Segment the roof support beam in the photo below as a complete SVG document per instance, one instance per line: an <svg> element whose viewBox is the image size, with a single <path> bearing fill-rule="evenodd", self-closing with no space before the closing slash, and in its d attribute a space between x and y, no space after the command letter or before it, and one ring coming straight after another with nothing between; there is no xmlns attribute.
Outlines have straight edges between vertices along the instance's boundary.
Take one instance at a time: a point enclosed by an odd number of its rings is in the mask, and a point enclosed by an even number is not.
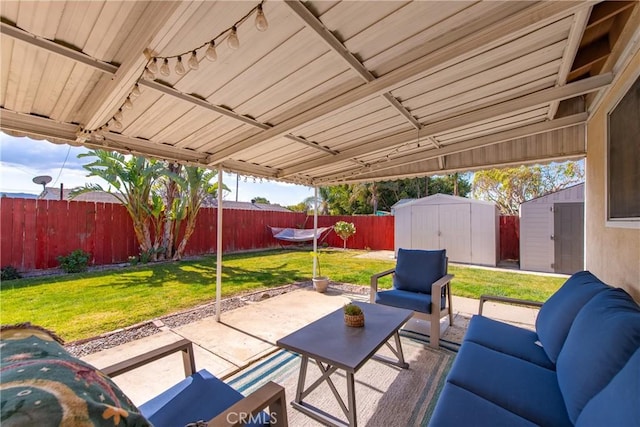
<svg viewBox="0 0 640 427"><path fill-rule="evenodd" d="M47 118L24 114L0 108L2 119L0 123L0 129L12 133L51 140L55 142L62 142L77 146L77 126L70 123L62 123ZM149 154L150 143L147 139L133 138L108 131L104 141L94 141L88 140L82 143L83 146L99 149L122 151L128 153L154 157L162 159L190 162L201 164L205 156L204 154L163 144L153 144L153 156Z"/></svg>
<svg viewBox="0 0 640 427"><path fill-rule="evenodd" d="M61 56L108 74L115 74L118 69L118 67L96 59L85 54L62 45L37 36L29 33L21 29L0 21L0 33L7 36L33 46Z"/></svg>
<svg viewBox="0 0 640 427"><path fill-rule="evenodd" d="M570 70L579 48L583 33L589 19L592 8L587 8L578 11L575 15L575 19L570 31L567 44L563 54L561 65L558 72L558 79L555 85L560 86L566 84ZM554 101L550 104L547 118L550 120L555 117L559 105L559 101Z"/></svg>
<svg viewBox="0 0 640 427"><path fill-rule="evenodd" d="M334 181L342 177L346 179L360 175L424 161L477 148L488 146L515 139L534 135L585 123L588 117L588 113L581 113L555 120L542 122L468 140L436 149L428 150L424 152L414 152L380 163L361 168L350 173L342 175L321 178L314 181L317 185L325 181Z"/></svg>
<svg viewBox="0 0 640 427"><path fill-rule="evenodd" d="M415 131L407 131L389 137L360 144L356 147L343 151L339 154L330 158L325 157L297 166L281 170L280 177L285 177L335 162L346 160L369 153L389 148L414 141L436 134L492 118L504 114L552 102L570 98L598 90L610 84L614 76L610 73L582 80L562 86L547 89L528 95L497 104L487 106L461 115L448 118L425 126L419 133Z"/></svg>
<svg viewBox="0 0 640 427"><path fill-rule="evenodd" d="M306 26L312 30L328 45L330 49L341 57L348 65L353 70L366 82L370 82L376 79L374 75L342 44L324 25L318 18L314 15L298 0L285 0L285 4L304 22ZM416 129L420 129L421 125L401 103L389 93L382 93L382 97L395 109Z"/></svg>
<svg viewBox="0 0 640 427"><path fill-rule="evenodd" d="M145 25L136 27L127 39L125 48L128 53L112 79L108 81L102 81L98 88L89 99L89 103L85 106L81 122L86 129L94 130L106 124L122 105L142 73L148 61L148 57L144 53L148 46L156 44L155 40L175 25L176 21L185 11L189 7L188 2L183 3L175 2L150 2L145 11Z"/></svg>
<svg viewBox="0 0 640 427"><path fill-rule="evenodd" d="M370 82L351 90L324 103L316 106L281 123L266 131L238 142L233 146L221 150L208 158L209 165L215 165L229 158L235 153L286 134L298 127L329 114L337 112L353 104L373 96L378 96L411 81L419 78L434 70L445 67L463 56L486 50L490 47L524 34L532 25L563 17L587 6L582 2L540 2L519 12L500 22L452 42L442 39L442 45L431 54L420 58L396 69Z"/></svg>

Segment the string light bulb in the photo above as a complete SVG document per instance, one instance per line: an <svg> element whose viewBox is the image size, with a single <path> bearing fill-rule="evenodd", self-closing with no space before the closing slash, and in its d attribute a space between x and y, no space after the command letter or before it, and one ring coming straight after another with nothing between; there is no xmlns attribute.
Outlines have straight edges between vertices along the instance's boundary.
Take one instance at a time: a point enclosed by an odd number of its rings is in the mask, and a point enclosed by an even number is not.
<svg viewBox="0 0 640 427"><path fill-rule="evenodd" d="M186 72L186 70L182 62L182 60L180 56L178 56L177 61L175 68L175 72L179 75L184 75Z"/></svg>
<svg viewBox="0 0 640 427"><path fill-rule="evenodd" d="M146 67L143 74L143 78L147 80L154 80L155 78L155 74L147 68Z"/></svg>
<svg viewBox="0 0 640 427"><path fill-rule="evenodd" d="M255 25L258 30L259 31L263 32L267 30L268 28L268 22L265 16L262 8L262 4L261 4L257 6L257 11L255 21Z"/></svg>
<svg viewBox="0 0 640 427"><path fill-rule="evenodd" d="M168 59L165 58L160 68L160 74L164 76L169 76L170 74L170 70L169 66Z"/></svg>
<svg viewBox="0 0 640 427"><path fill-rule="evenodd" d="M157 59L155 58L153 58L149 64L147 68L153 73L155 74L158 72Z"/></svg>
<svg viewBox="0 0 640 427"><path fill-rule="evenodd" d="M205 54L207 59L213 62L217 60L217 54L215 46L215 41L211 40L207 47L206 54Z"/></svg>
<svg viewBox="0 0 640 427"><path fill-rule="evenodd" d="M237 34L237 29L235 25L231 28L227 41L228 47L231 49L236 50L238 49L240 45L239 40Z"/></svg>
<svg viewBox="0 0 640 427"><path fill-rule="evenodd" d="M123 105L123 107L126 109L132 109L133 107L133 105L129 97L128 96Z"/></svg>
<svg viewBox="0 0 640 427"><path fill-rule="evenodd" d="M188 61L188 65L190 69L195 70L197 70L199 67L199 63L197 59L196 51L194 50L191 55Z"/></svg>
<svg viewBox="0 0 640 427"><path fill-rule="evenodd" d="M121 122L114 117L113 120L112 125L114 129L122 129L123 126Z"/></svg>

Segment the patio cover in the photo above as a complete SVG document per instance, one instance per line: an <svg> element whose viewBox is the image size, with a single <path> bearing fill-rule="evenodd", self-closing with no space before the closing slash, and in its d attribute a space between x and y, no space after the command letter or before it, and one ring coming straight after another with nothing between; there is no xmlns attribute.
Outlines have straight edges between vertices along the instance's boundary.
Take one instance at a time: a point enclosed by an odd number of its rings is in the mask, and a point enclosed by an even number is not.
<svg viewBox="0 0 640 427"><path fill-rule="evenodd" d="M638 2L499 2L264 1L261 5L269 25L263 33L254 24L259 1L160 1L15 1L1 2L1 26L0 129L7 133L96 148L102 148L313 186L388 179L585 156L585 121L625 60L638 48ZM232 50L226 42L235 24L240 48ZM216 43L217 61L205 59L210 40ZM183 75L174 72L179 56L187 71ZM193 51L199 68L188 67ZM146 67L155 69L154 75L144 80ZM169 75L159 72L166 58Z"/></svg>

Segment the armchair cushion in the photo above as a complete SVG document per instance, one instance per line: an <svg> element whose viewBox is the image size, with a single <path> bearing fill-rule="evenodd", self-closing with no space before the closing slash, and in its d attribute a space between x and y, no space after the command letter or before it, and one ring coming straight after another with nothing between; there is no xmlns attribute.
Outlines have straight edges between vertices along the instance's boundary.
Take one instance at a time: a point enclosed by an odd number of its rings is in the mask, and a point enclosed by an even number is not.
<svg viewBox="0 0 640 427"><path fill-rule="evenodd" d="M558 357L557 365L558 381L569 415L574 423L586 405L600 390L604 388L631 358L640 346L640 308L623 289L610 288L593 297L577 315L566 341Z"/></svg>
<svg viewBox="0 0 640 427"><path fill-rule="evenodd" d="M393 284L394 288L404 291L417 292L431 294L431 284L438 280L446 274L446 250L410 250L400 248L398 251L397 260Z"/></svg>
<svg viewBox="0 0 640 427"><path fill-rule="evenodd" d="M377 292L375 298L375 303L391 306L399 308L403 308L424 313L431 313L432 296L429 294L419 293L395 289ZM445 298L441 297L441 308L444 308L445 304Z"/></svg>
<svg viewBox="0 0 640 427"><path fill-rule="evenodd" d="M558 291L553 294L542 306L536 320L536 331L546 353L550 360L555 363L566 339L574 319L582 307L598 293L609 287L588 271L582 271L571 276Z"/></svg>
<svg viewBox="0 0 640 427"><path fill-rule="evenodd" d="M155 427L163 427L182 426L202 420L208 421L224 411L235 403L241 400L244 396L214 376L206 370L201 370L187 378L140 406L140 410ZM269 418L263 411L260 415L261 422L254 424L247 424L251 426L268 424ZM203 405L204 400L207 404Z"/></svg>

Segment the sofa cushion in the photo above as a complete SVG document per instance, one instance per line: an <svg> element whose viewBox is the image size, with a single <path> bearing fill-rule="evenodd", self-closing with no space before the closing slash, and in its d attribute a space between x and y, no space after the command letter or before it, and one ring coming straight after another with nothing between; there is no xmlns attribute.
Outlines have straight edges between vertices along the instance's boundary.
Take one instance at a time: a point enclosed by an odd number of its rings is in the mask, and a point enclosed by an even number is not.
<svg viewBox="0 0 640 427"><path fill-rule="evenodd" d="M606 387L589 401L580 414L576 423L576 427L621 426L630 426L640 424L640 406L637 401L640 394L640 349L638 349L631 358Z"/></svg>
<svg viewBox="0 0 640 427"><path fill-rule="evenodd" d="M394 289L376 292L375 303L380 304L426 313L431 313L431 308L432 298L430 294L412 292ZM441 300L441 307L444 308L445 301L444 296Z"/></svg>
<svg viewBox="0 0 640 427"><path fill-rule="evenodd" d="M558 358L557 365L558 382L564 398L570 418L575 423L586 404L607 385L640 347L640 307L624 290L609 288L593 297L577 315ZM628 395L620 398L632 397Z"/></svg>
<svg viewBox="0 0 640 427"><path fill-rule="evenodd" d="M429 427L457 427L461 426L490 427L504 426L513 427L533 427L535 424L465 389L447 382L440 395L437 405L429 422Z"/></svg>
<svg viewBox="0 0 640 427"><path fill-rule="evenodd" d="M545 352L540 345L536 344L538 337L535 332L491 319L483 316L474 315L471 320L466 333L464 339L479 344L497 351L511 355L549 369L555 370L555 364L549 360Z"/></svg>
<svg viewBox="0 0 640 427"><path fill-rule="evenodd" d="M567 414L562 395L559 389L555 372L532 363L465 340L462 345L448 376L447 381L471 392L535 424L559 426L572 426Z"/></svg>
<svg viewBox="0 0 640 427"><path fill-rule="evenodd" d="M182 426L202 420L207 421L221 413L243 398L243 395L205 370L200 370L154 398L140 406L141 412L152 422L155 427L169 427ZM268 418L265 413L260 413L261 422L248 425L263 425Z"/></svg>
<svg viewBox="0 0 640 427"><path fill-rule="evenodd" d="M536 331L546 353L549 359L555 363L565 341L570 328L578 312L593 296L609 287L588 271L583 271L574 274L564 283L562 287L549 298L540 309L536 322Z"/></svg>
<svg viewBox="0 0 640 427"><path fill-rule="evenodd" d="M431 285L446 274L446 250L412 250L400 248L398 251L396 267L393 282L394 288L405 291L426 293L431 294Z"/></svg>

